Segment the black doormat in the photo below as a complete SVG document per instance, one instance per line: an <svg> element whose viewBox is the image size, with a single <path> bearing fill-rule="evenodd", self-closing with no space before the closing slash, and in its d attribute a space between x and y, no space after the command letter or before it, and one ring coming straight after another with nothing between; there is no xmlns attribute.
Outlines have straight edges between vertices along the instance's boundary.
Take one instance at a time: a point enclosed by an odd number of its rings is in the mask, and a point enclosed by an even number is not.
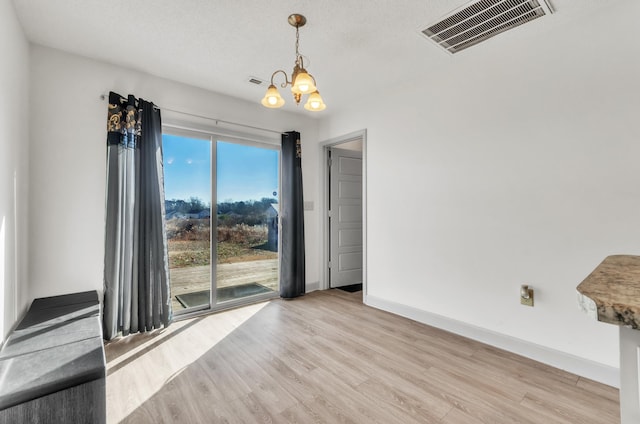
<svg viewBox="0 0 640 424"><path fill-rule="evenodd" d="M219 288L216 290L218 303L234 299L270 292L273 290L269 288L256 283L250 283L248 284L238 285ZM209 305L210 294L210 290L204 290L174 296L184 308L188 308L205 305Z"/></svg>
<svg viewBox="0 0 640 424"><path fill-rule="evenodd" d="M358 283L360 284L347 285L347 286L338 287L338 289L352 293L356 292L361 291L363 287L362 283Z"/></svg>

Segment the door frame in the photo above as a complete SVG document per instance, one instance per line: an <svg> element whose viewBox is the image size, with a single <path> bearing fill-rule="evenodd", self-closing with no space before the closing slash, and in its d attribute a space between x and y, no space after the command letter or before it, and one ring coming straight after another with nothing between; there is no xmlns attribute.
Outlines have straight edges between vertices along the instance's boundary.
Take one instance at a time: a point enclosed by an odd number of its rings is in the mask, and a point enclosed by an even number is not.
<svg viewBox="0 0 640 424"><path fill-rule="evenodd" d="M226 310L261 302L279 297L279 291L230 300L218 305L216 296L217 290L213 288L217 275L217 243L212 242L218 238L215 233L217 226L217 213L214 213L214 202L217 197L217 186L214 174L216 170L217 151L216 146L217 141L230 142L249 146L272 149L278 152L278 193L280 197L282 186L281 176L282 172L282 164L280 140L271 136L261 137L256 135L233 131L220 131L213 127L205 125L186 124L169 119L169 123L163 123L162 128L163 133L187 137L195 137L200 134L203 140L208 138L211 143L211 173L210 177L211 185L211 201L212 205L210 231L210 300L209 305L204 305L173 312L173 321L187 319L202 315ZM278 237L278 280L280 273L281 238ZM281 234L281 219L279 215L278 220L278 234Z"/></svg>
<svg viewBox="0 0 640 424"><path fill-rule="evenodd" d="M364 129L334 138L319 143L320 153L320 182L321 186L319 211L321 216L320 223L320 275L319 290L326 290L330 288L329 283L329 270L328 266L330 245L329 240L328 210L329 204L329 149L333 147L339 148L340 144L357 140L362 140L362 219L363 241L362 239L363 300L366 304L367 292L367 181L367 130Z"/></svg>

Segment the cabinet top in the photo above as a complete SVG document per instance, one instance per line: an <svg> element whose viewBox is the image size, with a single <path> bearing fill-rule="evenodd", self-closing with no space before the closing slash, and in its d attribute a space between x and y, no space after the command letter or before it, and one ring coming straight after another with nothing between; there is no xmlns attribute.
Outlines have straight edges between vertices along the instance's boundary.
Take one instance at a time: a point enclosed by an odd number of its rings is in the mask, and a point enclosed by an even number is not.
<svg viewBox="0 0 640 424"><path fill-rule="evenodd" d="M577 290L581 295L594 301L597 312L597 320L604 322L619 325L629 326L635 329L640 329L640 256L624 255L613 255L606 258L577 286Z"/></svg>

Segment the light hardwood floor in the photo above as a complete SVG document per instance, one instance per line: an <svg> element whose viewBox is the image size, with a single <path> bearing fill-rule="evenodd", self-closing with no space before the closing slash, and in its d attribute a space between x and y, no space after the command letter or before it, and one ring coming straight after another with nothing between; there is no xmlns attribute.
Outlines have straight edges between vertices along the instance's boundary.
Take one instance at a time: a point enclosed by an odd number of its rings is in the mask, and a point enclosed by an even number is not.
<svg viewBox="0 0 640 424"><path fill-rule="evenodd" d="M619 423L618 390L492 347L362 305L360 293L352 294L337 290L312 293L295 300L279 300L174 323L165 331L133 336L106 344L108 422L149 423L440 423L446 424L505 423L566 423L574 424Z"/></svg>

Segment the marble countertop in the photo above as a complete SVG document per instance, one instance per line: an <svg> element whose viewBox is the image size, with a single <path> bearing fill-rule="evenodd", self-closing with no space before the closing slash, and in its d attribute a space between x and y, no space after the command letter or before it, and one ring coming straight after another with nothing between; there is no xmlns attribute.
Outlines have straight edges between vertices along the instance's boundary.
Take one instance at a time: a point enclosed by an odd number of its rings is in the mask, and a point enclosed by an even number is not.
<svg viewBox="0 0 640 424"><path fill-rule="evenodd" d="M629 326L635 329L640 329L640 256L622 255L609 256L582 282L577 287L579 304L584 311L598 320L604 322L618 325Z"/></svg>

